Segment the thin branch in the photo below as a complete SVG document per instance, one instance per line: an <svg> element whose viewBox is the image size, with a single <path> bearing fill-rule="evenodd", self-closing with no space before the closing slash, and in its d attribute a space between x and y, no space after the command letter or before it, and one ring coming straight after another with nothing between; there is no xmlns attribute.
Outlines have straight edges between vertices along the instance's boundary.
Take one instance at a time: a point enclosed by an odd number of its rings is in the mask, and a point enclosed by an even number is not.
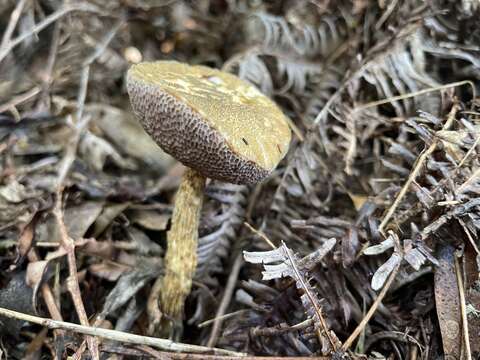
<svg viewBox="0 0 480 360"><path fill-rule="evenodd" d="M239 310L229 313L225 314L219 317L222 321L226 319L234 317L240 315L248 313L250 311L247 309L241 309L243 310ZM203 328L208 326L216 321L217 317L215 317L201 323L196 326L199 328Z"/></svg>
<svg viewBox="0 0 480 360"><path fill-rule="evenodd" d="M239 359L238 357L230 356L207 355L203 354L195 354L175 353L171 353L160 351L149 351L143 347L138 347L142 350L146 352L151 356L156 359L163 360L235 360ZM311 357L280 357L272 356L274 357L260 356L246 356L240 358L243 360L331 360L331 358L323 356Z"/></svg>
<svg viewBox="0 0 480 360"><path fill-rule="evenodd" d="M68 234L63 218L63 214L61 210L61 192L57 197L56 203L53 212L53 214L57 222L60 233L60 241L67 254L67 258L69 274L67 281L67 288L70 293L78 316L81 324L85 326L89 326L89 322L81 296L81 293L78 281L76 260L75 253L75 244L73 239ZM86 339L93 359L99 359L100 357L98 350L98 342L93 336Z"/></svg>
<svg viewBox="0 0 480 360"><path fill-rule="evenodd" d="M280 324L275 326L269 327L256 327L251 330L251 334L254 336L277 336L281 334L303 330L309 327L314 326L314 321L310 317L302 322L291 326L287 324Z"/></svg>
<svg viewBox="0 0 480 360"><path fill-rule="evenodd" d="M480 143L480 134L476 139L473 145L472 146L465 155L460 162L457 167L462 167L465 162L475 150L476 148Z"/></svg>
<svg viewBox="0 0 480 360"><path fill-rule="evenodd" d="M263 239L272 249L276 249L276 247L270 239L262 232L258 230L251 226L248 222L244 222L244 225L250 230Z"/></svg>
<svg viewBox="0 0 480 360"><path fill-rule="evenodd" d="M75 131L69 143L64 156L59 166L57 182L57 197L55 206L53 212L59 227L61 236L61 243L67 254L69 274L67 281L67 287L70 293L81 324L85 326L90 325L81 296L80 288L78 283L75 250L75 242L68 234L63 218L61 207L61 201L63 189L63 184L70 169L75 159L79 141L91 118L90 116L83 116L83 110L86 98L88 85L90 65L103 53L110 42L123 23L123 20L119 20L115 26L106 35L103 40L93 53L84 63L82 70L82 75L77 100L77 107ZM95 338L87 338L88 347L94 359L99 359L98 344Z"/></svg>
<svg viewBox="0 0 480 360"><path fill-rule="evenodd" d="M47 61L44 80L42 86L42 93L40 97L39 105L41 106L47 104L48 108L50 107L50 103L47 100L49 92L49 89L52 84L54 80L53 73L54 67L56 62L58 49L60 41L60 34L61 26L59 22L56 22L52 37L51 44Z"/></svg>
<svg viewBox="0 0 480 360"><path fill-rule="evenodd" d="M235 357L243 357L247 354L216 348L211 348L195 345L174 342L170 340L143 336L119 331L95 327L85 326L67 322L48 319L27 314L3 308L0 308L0 315L12 318L26 321L46 327L50 329L61 329L87 335L126 343L150 346L164 350L178 352L184 352L206 354L223 355Z"/></svg>

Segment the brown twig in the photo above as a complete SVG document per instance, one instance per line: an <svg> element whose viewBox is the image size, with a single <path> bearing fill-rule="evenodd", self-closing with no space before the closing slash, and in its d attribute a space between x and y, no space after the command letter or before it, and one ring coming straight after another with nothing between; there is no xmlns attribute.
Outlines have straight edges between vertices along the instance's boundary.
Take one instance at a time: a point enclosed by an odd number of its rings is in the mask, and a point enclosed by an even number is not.
<svg viewBox="0 0 480 360"><path fill-rule="evenodd" d="M42 92L40 96L39 105L44 107L45 103L49 108L50 103L47 100L49 93L49 89L54 79L53 72L57 57L58 49L60 41L60 30L61 28L60 23L56 22L53 33L46 66L43 84L42 85Z"/></svg>
<svg viewBox="0 0 480 360"><path fill-rule="evenodd" d="M53 212L58 224L61 235L61 244L67 253L67 257L69 270L69 277L67 280L67 287L70 293L81 324L88 327L89 323L81 297L80 287L78 283L75 253L75 244L74 239L70 238L66 229L63 219L63 215L61 211L61 197L63 189L63 184L68 173L74 161L81 136L88 125L90 120L90 116L83 116L83 111L87 93L90 65L101 55L115 35L123 23L123 20L119 20L106 35L101 43L83 64L81 81L77 99L77 111L76 113L77 123L75 127L75 132L70 141L64 157L61 162L59 168L57 182L57 200ZM98 344L94 338L87 338L88 346L94 359L99 359Z"/></svg>
<svg viewBox="0 0 480 360"><path fill-rule="evenodd" d="M44 282L41 286L40 289L42 297L53 320L59 321L63 321L63 319L59 308L56 303L54 295L50 286L48 283ZM35 250L36 249L31 249L28 254L28 258L30 262L35 262L40 260L38 255ZM56 338L61 337L59 338L64 338L66 332L62 329L57 329L53 331Z"/></svg>
<svg viewBox="0 0 480 360"><path fill-rule="evenodd" d="M443 85L436 86L405 94L391 97L372 102L356 107L354 111L359 111L396 101L414 97L420 96L428 93L447 89L460 86L467 85L467 84L471 86L473 96L472 97L474 100L476 97L476 90L475 86L473 82L469 80L462 80L464 81L455 82ZM446 128L442 129L445 130Z"/></svg>
<svg viewBox="0 0 480 360"><path fill-rule="evenodd" d="M277 336L281 334L303 330L314 325L314 320L310 318L300 323L291 326L285 323L270 327L262 327L264 328L257 327L251 330L251 334L254 336Z"/></svg>
<svg viewBox="0 0 480 360"><path fill-rule="evenodd" d="M82 299L77 276L77 269L75 253L75 244L73 239L68 234L63 218L63 214L61 210L61 193L59 193L53 210L53 214L57 222L60 233L60 241L67 254L67 258L69 274L67 281L67 288L71 296L78 316L81 324L85 326L89 326L89 322ZM86 339L93 359L99 359L98 342L93 336Z"/></svg>
<svg viewBox="0 0 480 360"><path fill-rule="evenodd" d="M52 329L62 329L83 334L131 344L146 345L168 351L220 355L235 357L243 357L247 354L216 348L210 348L202 346L179 343L174 342L170 340L143 336L119 331L82 325L39 317L3 308L0 308L0 315L33 323Z"/></svg>

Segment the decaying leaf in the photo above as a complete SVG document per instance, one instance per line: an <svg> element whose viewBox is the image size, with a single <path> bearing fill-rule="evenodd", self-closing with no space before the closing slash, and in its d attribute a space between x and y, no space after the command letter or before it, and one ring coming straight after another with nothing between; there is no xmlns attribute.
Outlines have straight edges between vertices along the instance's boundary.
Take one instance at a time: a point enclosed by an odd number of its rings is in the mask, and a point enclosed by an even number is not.
<svg viewBox="0 0 480 360"><path fill-rule="evenodd" d="M64 220L69 236L74 239L78 239L84 236L87 231L100 214L103 208L103 202L89 201L81 204L81 205L69 207L65 210ZM58 229L58 225L52 215L46 222L38 224L35 230L35 242L60 242L60 235Z"/></svg>
<svg viewBox="0 0 480 360"><path fill-rule="evenodd" d="M21 272L13 276L10 280L7 286L0 290L0 307L33 315L34 313L34 308L32 303L33 297L33 292L31 287L27 285L25 273ZM20 331L25 322L20 320L5 317L1 316L0 319L0 332L3 334L9 334L18 337Z"/></svg>
<svg viewBox="0 0 480 360"><path fill-rule="evenodd" d="M90 265L88 269L90 273L96 276L113 282L118 280L122 274L132 269L128 266L112 262L102 262L104 263L94 264Z"/></svg>
<svg viewBox="0 0 480 360"><path fill-rule="evenodd" d="M160 272L160 264L156 264L149 262L140 262L136 268L121 275L116 284L107 297L102 311L99 316L99 318L104 318L126 304L138 291L144 287L147 282L157 277Z"/></svg>
<svg viewBox="0 0 480 360"><path fill-rule="evenodd" d="M438 255L439 265L435 270L435 298L437 314L442 336L443 349L446 355L456 359L461 357L460 356L462 346L461 315L459 293L457 280L455 272L454 263L455 249L451 246L446 245L442 247Z"/></svg>
<svg viewBox="0 0 480 360"><path fill-rule="evenodd" d="M153 210L129 210L129 216L132 222L150 230L154 230L158 231L165 230L171 215L171 214L167 213L163 213Z"/></svg>

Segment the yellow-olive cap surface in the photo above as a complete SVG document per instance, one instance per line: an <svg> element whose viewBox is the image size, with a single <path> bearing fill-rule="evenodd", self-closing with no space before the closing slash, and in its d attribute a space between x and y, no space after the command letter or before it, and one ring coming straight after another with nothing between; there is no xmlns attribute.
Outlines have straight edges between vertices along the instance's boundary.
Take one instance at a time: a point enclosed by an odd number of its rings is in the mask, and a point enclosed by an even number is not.
<svg viewBox="0 0 480 360"><path fill-rule="evenodd" d="M245 184L254 183L262 180L274 169L287 152L291 138L291 133L285 116L275 103L250 84L229 73L203 66L193 66L173 61L159 61L148 63L141 63L131 67L127 75L127 88L133 109L145 129L156 142L168 153L184 164L211 178L234 183Z"/></svg>

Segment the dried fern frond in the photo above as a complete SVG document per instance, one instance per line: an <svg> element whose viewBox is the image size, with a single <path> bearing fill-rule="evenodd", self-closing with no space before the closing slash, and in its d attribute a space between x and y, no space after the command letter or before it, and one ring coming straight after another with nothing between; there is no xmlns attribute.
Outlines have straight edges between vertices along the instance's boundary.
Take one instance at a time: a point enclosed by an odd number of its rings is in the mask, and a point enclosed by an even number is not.
<svg viewBox="0 0 480 360"><path fill-rule="evenodd" d="M262 12L253 13L250 24L253 33L263 33L262 40L262 48L284 52L293 51L295 54L305 58L320 54L326 56L337 46L345 26L338 19L328 15L321 16L317 26L298 22L293 23L288 21L285 17L281 17Z"/></svg>
<svg viewBox="0 0 480 360"><path fill-rule="evenodd" d="M224 183L214 181L206 188L206 196L211 200L205 205L204 216L200 226L200 234L197 252L198 262L195 278L202 279L223 271L222 261L229 255L231 244L235 239L238 229L244 221L245 211L245 205L247 200L248 190L247 186Z"/></svg>
<svg viewBox="0 0 480 360"><path fill-rule="evenodd" d="M315 328L323 331L323 335L329 340L330 345L322 349L325 355L336 350L336 346L327 324L322 313L322 307L314 289L310 284L308 272L319 263L326 254L332 250L337 241L333 238L327 241L323 246L313 253L300 260L283 242L281 246L271 251L255 252L250 252L244 251L244 257L247 262L258 264L263 264L264 269L263 273L263 280L269 280L289 277L295 280L296 287L304 292L301 296L301 301L306 313L307 317L313 320Z"/></svg>

